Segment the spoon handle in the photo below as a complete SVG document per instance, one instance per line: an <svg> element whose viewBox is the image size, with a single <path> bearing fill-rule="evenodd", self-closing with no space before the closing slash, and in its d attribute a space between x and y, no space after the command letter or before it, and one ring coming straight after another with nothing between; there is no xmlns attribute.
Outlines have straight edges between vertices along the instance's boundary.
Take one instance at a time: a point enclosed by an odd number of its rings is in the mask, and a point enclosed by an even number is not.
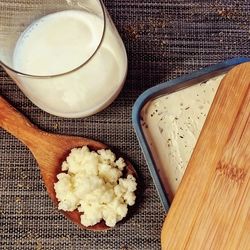
<svg viewBox="0 0 250 250"><path fill-rule="evenodd" d="M0 97L0 126L25 144L27 147L31 148L34 143L34 137L40 133L40 130L35 126L25 117L12 106L1 96Z"/></svg>

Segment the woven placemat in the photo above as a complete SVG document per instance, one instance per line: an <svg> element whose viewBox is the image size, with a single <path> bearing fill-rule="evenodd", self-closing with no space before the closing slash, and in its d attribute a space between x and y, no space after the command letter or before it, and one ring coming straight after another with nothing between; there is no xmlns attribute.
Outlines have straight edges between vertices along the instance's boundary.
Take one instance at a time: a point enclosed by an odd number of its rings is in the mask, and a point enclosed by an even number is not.
<svg viewBox="0 0 250 250"><path fill-rule="evenodd" d="M131 116L132 107L136 99L144 90L161 82L209 65L231 58L241 56L249 56L250 42L250 2L246 0L235 1L231 0L195 0L191 1L185 0L154 1L150 0L118 0L110 1L106 0L105 3L123 39L128 52L129 64L128 76L124 89L116 101L104 111L91 117L80 119L66 119L55 117L44 112L33 105L1 69L0 74L0 93L33 122L46 131L57 133L83 136L101 141L124 153L131 160L138 170L143 181L144 190L142 200L139 207L128 221L107 232L97 233L80 230L69 222L59 213L48 197L35 162L30 152L21 143L0 128L0 249L67 249L106 250L111 249L118 250L143 249L147 250L160 249L160 232L165 213L159 199L132 127Z"/></svg>

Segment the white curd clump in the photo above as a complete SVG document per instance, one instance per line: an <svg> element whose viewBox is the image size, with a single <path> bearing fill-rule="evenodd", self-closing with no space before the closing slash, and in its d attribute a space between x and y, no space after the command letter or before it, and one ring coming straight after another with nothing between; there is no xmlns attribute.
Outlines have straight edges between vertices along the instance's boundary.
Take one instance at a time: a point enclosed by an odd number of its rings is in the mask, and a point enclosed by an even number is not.
<svg viewBox="0 0 250 250"><path fill-rule="evenodd" d="M84 146L85 147L72 149L69 155L62 165L62 171L67 171L57 175L58 181L54 186L55 188L56 196L59 202L59 209L66 211L72 211L77 210L84 213L81 216L81 223L86 227L95 225L103 219L108 227L114 227L118 221L122 220L127 215L128 207L134 205L136 197L135 192L137 186L136 179L129 173L126 178L122 178L123 173L122 172L126 165L123 158L116 159L115 154L110 150L106 150L90 151L88 147Z"/></svg>

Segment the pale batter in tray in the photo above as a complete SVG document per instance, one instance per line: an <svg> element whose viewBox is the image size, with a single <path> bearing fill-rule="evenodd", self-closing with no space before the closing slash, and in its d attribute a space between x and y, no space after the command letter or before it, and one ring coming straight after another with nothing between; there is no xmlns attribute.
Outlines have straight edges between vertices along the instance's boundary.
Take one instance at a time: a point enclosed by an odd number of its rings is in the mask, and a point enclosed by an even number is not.
<svg viewBox="0 0 250 250"><path fill-rule="evenodd" d="M148 102L141 111L142 121L142 127L157 167L157 170L164 186L168 193L168 194L171 201L179 185L200 133L218 87L224 75L223 74L206 81L201 82L190 87L185 88L175 92L161 96Z"/></svg>

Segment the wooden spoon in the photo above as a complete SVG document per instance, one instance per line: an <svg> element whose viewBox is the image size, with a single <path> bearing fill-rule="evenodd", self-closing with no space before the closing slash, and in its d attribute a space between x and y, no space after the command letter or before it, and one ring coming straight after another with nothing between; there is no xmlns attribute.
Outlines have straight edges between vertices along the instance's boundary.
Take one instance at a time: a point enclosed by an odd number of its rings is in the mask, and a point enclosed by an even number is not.
<svg viewBox="0 0 250 250"><path fill-rule="evenodd" d="M97 150L109 147L106 145L100 142L80 137L59 135L48 133L41 130L32 124L20 113L5 100L0 95L0 126L25 144L30 150L34 156L39 166L41 173L43 179L49 195L54 203L58 206L58 200L57 200L54 188L54 183L58 181L56 175L61 172L61 164L69 154L72 148L87 146L92 150ZM68 212L61 211L65 216L82 228L90 230L103 230L110 229L103 221L93 226L85 227L80 223L80 214L78 211ZM132 174L138 180L136 172L131 163L126 161L127 166L125 175Z"/></svg>
<svg viewBox="0 0 250 250"><path fill-rule="evenodd" d="M162 249L184 249L197 250L201 249L242 250L250 249L250 130L250 63L244 63L232 69L223 79L220 85L191 158L188 165L181 183L164 223L161 236L162 244Z"/></svg>

